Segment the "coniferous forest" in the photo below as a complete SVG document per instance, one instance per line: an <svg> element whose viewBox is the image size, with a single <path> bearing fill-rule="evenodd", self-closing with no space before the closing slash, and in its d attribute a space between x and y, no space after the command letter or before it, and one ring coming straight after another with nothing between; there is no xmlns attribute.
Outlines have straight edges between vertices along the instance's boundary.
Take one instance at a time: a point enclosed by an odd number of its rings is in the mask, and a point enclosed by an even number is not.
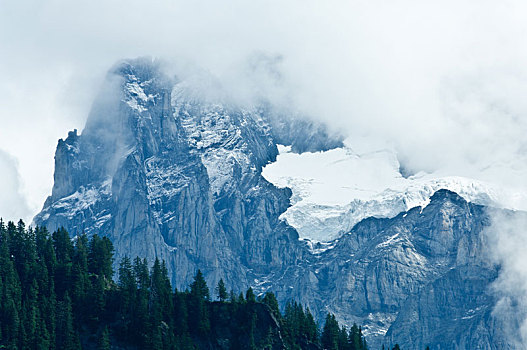
<svg viewBox="0 0 527 350"><path fill-rule="evenodd" d="M250 287L245 293L228 292L222 279L211 293L200 271L196 273L193 283L184 291L173 290L164 262L157 260L150 266L145 259L124 257L120 262L116 279L113 270L113 246L108 238L95 235L89 239L83 234L72 239L63 228L50 234L44 227L26 228L22 221L5 223L0 221L0 348L9 349L245 349L324 349L357 350L368 349L360 328L354 325L348 330L340 326L333 315L328 314L323 327L319 328L310 310L295 302L289 302L281 313L276 297L270 292L257 297Z"/></svg>

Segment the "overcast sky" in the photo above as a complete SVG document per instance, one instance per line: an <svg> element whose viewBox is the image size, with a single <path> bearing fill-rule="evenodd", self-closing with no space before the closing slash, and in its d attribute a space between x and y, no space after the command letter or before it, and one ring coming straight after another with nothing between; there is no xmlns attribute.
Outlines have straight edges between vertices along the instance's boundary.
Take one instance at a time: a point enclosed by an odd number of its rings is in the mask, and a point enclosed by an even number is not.
<svg viewBox="0 0 527 350"><path fill-rule="evenodd" d="M250 87L281 101L352 136L366 136L382 140L396 148L406 165L414 169L470 176L525 187L527 172L527 45L525 41L527 8L524 1L309 1L202 1L116 1L0 0L0 167L1 175L0 217L30 219L41 207L52 186L53 156L57 141L73 128L82 129L92 101L107 69L118 59L146 55L192 62L219 77L233 92L241 95ZM255 57L268 57L274 75L268 80L269 69L250 74L243 68ZM280 80L274 80L278 71Z"/></svg>

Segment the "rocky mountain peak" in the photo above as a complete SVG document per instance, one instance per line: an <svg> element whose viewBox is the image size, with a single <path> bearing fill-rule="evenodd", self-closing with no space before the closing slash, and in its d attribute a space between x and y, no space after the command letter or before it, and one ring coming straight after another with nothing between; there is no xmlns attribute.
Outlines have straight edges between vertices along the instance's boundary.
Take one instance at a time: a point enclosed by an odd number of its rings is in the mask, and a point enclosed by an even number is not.
<svg viewBox="0 0 527 350"><path fill-rule="evenodd" d="M363 324L372 348L395 339L408 349L424 348L428 344L442 348L491 348L502 335L493 322L492 308L495 301L486 288L496 279L496 268L484 263L485 249L483 231L490 221L485 208L468 202L453 192L445 190L436 191L425 208L413 208L390 219L368 218L334 241L315 244L307 240L299 240L297 231L279 218L290 205L291 189L275 187L262 176L262 167L277 158L277 144L289 145L297 152L325 150L343 145L341 138L331 136L324 127L300 116L285 116L267 105L243 107L204 98L192 91L197 85L168 76L156 59L124 60L112 68L94 104L82 134L70 132L65 140L59 141L55 157L55 181L52 193L34 222L51 230L63 226L74 236L83 232L108 236L115 244L117 261L125 255L164 259L175 286L181 288L188 285L199 267L212 287L222 277L229 288L240 291L252 286L256 292L274 291L282 304L293 298L306 305L322 320L328 310L336 314L341 322L349 326L355 322ZM463 281L468 276L479 283L470 285ZM448 338L442 338L443 329L448 329Z"/></svg>

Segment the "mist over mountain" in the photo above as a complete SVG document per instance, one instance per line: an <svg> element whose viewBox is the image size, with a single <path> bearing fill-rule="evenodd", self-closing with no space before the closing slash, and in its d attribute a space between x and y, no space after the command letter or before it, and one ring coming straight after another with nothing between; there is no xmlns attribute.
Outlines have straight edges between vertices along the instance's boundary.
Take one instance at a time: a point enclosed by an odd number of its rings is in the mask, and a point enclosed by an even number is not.
<svg viewBox="0 0 527 350"><path fill-rule="evenodd" d="M38 212L53 184L53 156L56 140L75 128L82 129L109 66L124 57L151 55L176 61L177 73L181 78L199 69L212 73L235 99L246 100L261 96L325 124L347 137L364 138L382 148L386 145L394 149L401 164L410 174L439 172L446 176L464 176L525 190L526 163L524 135L527 131L525 96L525 62L527 55L522 34L526 31L525 2L517 0L496 3L471 0L416 4L412 1L340 1L323 4L316 0L266 1L157 1L146 6L141 1L113 2L98 0L77 4L62 0L48 2L7 0L0 3L0 45L6 54L0 63L0 72L4 78L0 83L0 148L18 162L21 192L31 212L17 214L28 218Z"/></svg>
<svg viewBox="0 0 527 350"><path fill-rule="evenodd" d="M416 2L411 0L381 1L256 0L128 1L4 0L0 4L0 217L45 225L52 231L64 225L73 240L81 234L107 236L116 247L115 268L124 255L165 259L172 286L185 289L200 268L211 287L221 278L237 292L252 287L257 294L274 291L282 307L290 297L310 307L317 321L324 321L327 310L335 314L341 325L361 324L372 349L398 341L404 349L443 348L523 349L527 347L527 263L524 252L527 242L527 89L526 2L521 0ZM6 267L14 258L4 251Z"/></svg>
<svg viewBox="0 0 527 350"><path fill-rule="evenodd" d="M500 262L490 258L492 249L490 245L493 212L517 214L472 203L448 190L449 182L421 194L422 206L395 206L392 198L381 198L364 206L366 215L341 231L332 231L322 240L300 235L289 217L281 218L294 201L295 188L278 187L263 176L262 170L277 161L280 145L285 145L298 154L324 154L345 147L342 137L323 126L297 114L284 114L267 102L240 105L228 97L209 75L185 80L169 74L159 60L142 58L121 61L111 69L82 132L73 131L58 143L55 159L55 180L52 193L33 222L53 230L64 226L73 237L80 234L107 236L114 243L118 262L123 256L143 256L152 261L157 257L166 261L170 278L176 287L183 288L190 283L198 268L211 286L223 278L228 288L243 290L251 286L257 294L273 291L282 305L288 300L295 299L308 306L319 321L330 311L345 325L362 324L365 336L372 347L398 342L406 349L420 349L428 345L443 348L480 348L499 349L519 346L520 330L507 323L513 309L501 314L494 311L504 296L491 288L499 280ZM487 192L469 183L460 187L469 200ZM368 209L386 218L367 218ZM402 189L400 198L406 204L408 194ZM323 232L326 222L318 223L317 232ZM392 208L390 212L376 211L376 207ZM308 209L303 215L318 215Z"/></svg>

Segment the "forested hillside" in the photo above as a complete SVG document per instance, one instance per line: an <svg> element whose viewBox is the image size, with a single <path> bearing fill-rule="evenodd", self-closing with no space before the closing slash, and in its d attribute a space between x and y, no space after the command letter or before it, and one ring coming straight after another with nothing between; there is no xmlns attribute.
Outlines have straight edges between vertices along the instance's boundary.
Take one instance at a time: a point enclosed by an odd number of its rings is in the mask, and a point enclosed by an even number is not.
<svg viewBox="0 0 527 350"><path fill-rule="evenodd" d="M357 350L368 349L360 328L355 325L348 330L340 326L333 315L327 314L325 325L320 330L309 309L295 302L288 303L282 313L274 294L270 293L257 297L250 288L244 293L228 292L221 279L212 296L199 269L188 290L180 291L172 289L165 263L156 259L151 267L145 258L123 259L115 277L112 270L113 248L111 241L105 237L80 235L72 239L63 228L50 234L44 227L26 228L23 222L6 224L0 220L0 348L13 349L323 349L342 349Z"/></svg>

